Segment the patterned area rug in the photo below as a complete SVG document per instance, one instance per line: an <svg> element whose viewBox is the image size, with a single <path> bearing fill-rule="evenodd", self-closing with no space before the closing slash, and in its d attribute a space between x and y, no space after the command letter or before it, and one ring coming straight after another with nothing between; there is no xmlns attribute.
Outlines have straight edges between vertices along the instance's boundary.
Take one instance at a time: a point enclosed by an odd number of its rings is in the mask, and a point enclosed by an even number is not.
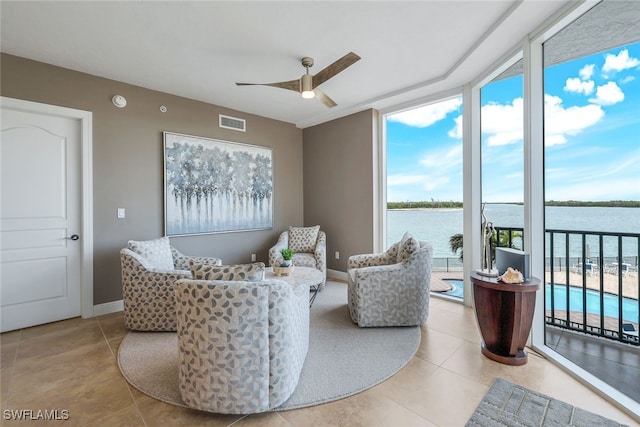
<svg viewBox="0 0 640 427"><path fill-rule="evenodd" d="M421 336L419 327L388 328L360 328L351 321L347 304L347 285L342 283L327 282L326 288L319 293L310 311L310 338L308 354L296 389L288 401L275 410L287 410L310 406L337 400L357 393L372 387L392 376L406 365L417 351ZM176 333L129 332L119 347L118 362L122 373L129 383L142 392L160 400L185 407L178 390L178 348Z"/></svg>
<svg viewBox="0 0 640 427"><path fill-rule="evenodd" d="M614 421L528 389L500 378L497 378L467 423L466 427L511 427L516 426L529 427L594 426L603 427L614 426L618 427L622 425Z"/></svg>

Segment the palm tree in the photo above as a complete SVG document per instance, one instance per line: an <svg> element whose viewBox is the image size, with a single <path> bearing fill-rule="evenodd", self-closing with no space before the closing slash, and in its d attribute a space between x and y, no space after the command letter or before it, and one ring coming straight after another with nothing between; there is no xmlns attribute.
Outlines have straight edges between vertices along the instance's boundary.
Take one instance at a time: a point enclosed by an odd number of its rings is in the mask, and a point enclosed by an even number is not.
<svg viewBox="0 0 640 427"><path fill-rule="evenodd" d="M495 259L495 250L496 246L501 247L514 247L513 240L518 238L522 239L522 233L518 232L512 232L512 242L509 246L509 232L505 230L501 230L499 234L499 244L497 241L497 233L493 233L491 240L492 255ZM455 254L459 254L459 258L462 262L463 258L463 234L459 233L451 236L449 240L450 250Z"/></svg>
<svg viewBox="0 0 640 427"><path fill-rule="evenodd" d="M449 240L449 243L451 251L455 254L459 253L459 258L462 262L463 258L463 234L459 233L451 236Z"/></svg>

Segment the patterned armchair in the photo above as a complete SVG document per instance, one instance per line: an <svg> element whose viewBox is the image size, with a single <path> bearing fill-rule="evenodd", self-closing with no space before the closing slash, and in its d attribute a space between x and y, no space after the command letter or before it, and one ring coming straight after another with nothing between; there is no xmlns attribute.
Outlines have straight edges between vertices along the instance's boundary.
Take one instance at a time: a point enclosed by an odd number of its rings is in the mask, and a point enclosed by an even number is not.
<svg viewBox="0 0 640 427"><path fill-rule="evenodd" d="M176 284L178 347L178 381L181 397L187 406L200 410L225 414L247 414L267 411L282 405L291 395L295 389L307 354L309 341L309 315L308 288L301 285L291 285L283 281L272 279L251 282L241 281L180 279Z"/></svg>
<svg viewBox="0 0 640 427"><path fill-rule="evenodd" d="M217 258L192 257L184 255L170 245L168 236L164 238L141 242L130 241L128 247L120 251L123 293L125 327L131 330L144 331L176 331L176 315L174 283L179 279L192 277L189 265L190 260L212 265L221 265L221 260Z"/></svg>
<svg viewBox="0 0 640 427"><path fill-rule="evenodd" d="M406 326L421 325L427 320L430 294L430 283L433 255L433 245L405 235L402 241L394 244L384 253L351 256L348 261L348 302L352 321L362 327L395 326Z"/></svg>
<svg viewBox="0 0 640 427"><path fill-rule="evenodd" d="M280 251L285 248L290 248L294 250L294 254L292 260L294 265L316 268L322 272L324 277L323 282L323 286L326 279L326 236L325 232L321 231L319 226L312 227L289 227L289 231L285 231L281 233L277 242L269 251L269 266L279 266L283 261Z"/></svg>

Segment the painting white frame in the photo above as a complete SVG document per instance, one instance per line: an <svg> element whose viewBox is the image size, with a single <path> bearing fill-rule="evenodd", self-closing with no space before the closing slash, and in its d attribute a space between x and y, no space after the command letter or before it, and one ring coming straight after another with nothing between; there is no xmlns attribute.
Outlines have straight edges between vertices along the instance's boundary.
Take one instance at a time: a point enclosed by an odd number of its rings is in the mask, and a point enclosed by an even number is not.
<svg viewBox="0 0 640 427"><path fill-rule="evenodd" d="M164 210L165 236L174 236L268 229L273 228L273 165L271 148L168 132L163 132L164 158Z"/></svg>

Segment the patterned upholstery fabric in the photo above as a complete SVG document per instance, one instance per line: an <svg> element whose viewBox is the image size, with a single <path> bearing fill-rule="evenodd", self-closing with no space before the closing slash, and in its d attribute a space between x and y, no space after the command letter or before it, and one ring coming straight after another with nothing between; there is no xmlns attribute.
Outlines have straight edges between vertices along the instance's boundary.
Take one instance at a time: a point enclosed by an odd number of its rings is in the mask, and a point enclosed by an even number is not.
<svg viewBox="0 0 640 427"><path fill-rule="evenodd" d="M305 253L313 252L316 246L320 225L310 227L289 227L289 247L295 252L307 252Z"/></svg>
<svg viewBox="0 0 640 427"><path fill-rule="evenodd" d="M407 243L412 237L410 233L409 232L405 232L402 237L400 241L398 243L398 249L397 258L396 262L402 262L403 260L403 256L400 252L404 249L407 250L410 248L406 248Z"/></svg>
<svg viewBox="0 0 640 427"><path fill-rule="evenodd" d="M134 252L140 255L151 265L156 269L170 271L175 269L173 259L169 237L163 237L158 239L143 241L138 241L130 240L128 243L128 248Z"/></svg>
<svg viewBox="0 0 640 427"><path fill-rule="evenodd" d="M131 330L144 331L176 331L175 299L174 284L177 279L193 277L188 267L190 259L202 263L207 262L221 265L221 260L217 258L189 257L171 247L171 251L175 268L170 271L163 269L158 269L145 258L129 249L125 248L120 251L125 327Z"/></svg>
<svg viewBox="0 0 640 427"><path fill-rule="evenodd" d="M283 404L291 395L296 388L308 349L309 333L309 317L308 288L303 286L292 286L280 280L266 280L257 282L229 281L211 281L184 279L176 282L177 315L179 351L179 388L182 399L190 407L205 411L227 414L247 414L267 411Z"/></svg>
<svg viewBox="0 0 640 427"><path fill-rule="evenodd" d="M408 260L411 255L419 249L419 244L417 240L411 236L407 240L403 241L399 247L397 262L402 262Z"/></svg>
<svg viewBox="0 0 640 427"><path fill-rule="evenodd" d="M397 326L410 326L423 324L428 318L430 283L433 255L433 246L420 240L419 247L402 262L397 262L398 247L400 242L395 244L383 254L356 255L349 258L348 265L348 303L352 321L362 327Z"/></svg>
<svg viewBox="0 0 640 427"><path fill-rule="evenodd" d="M191 261L190 268L194 279L207 280L245 281L256 281L264 279L265 269L265 264L261 262L249 264L229 265L217 265L203 264Z"/></svg>
<svg viewBox="0 0 640 427"><path fill-rule="evenodd" d="M301 252L295 251L292 259L293 265L303 266L316 268L322 272L326 281L326 234L322 231L318 231L316 244L309 252ZM290 247L289 236L289 232L285 231L280 234L278 241L269 251L269 266L278 266L284 261L280 252L282 249Z"/></svg>

